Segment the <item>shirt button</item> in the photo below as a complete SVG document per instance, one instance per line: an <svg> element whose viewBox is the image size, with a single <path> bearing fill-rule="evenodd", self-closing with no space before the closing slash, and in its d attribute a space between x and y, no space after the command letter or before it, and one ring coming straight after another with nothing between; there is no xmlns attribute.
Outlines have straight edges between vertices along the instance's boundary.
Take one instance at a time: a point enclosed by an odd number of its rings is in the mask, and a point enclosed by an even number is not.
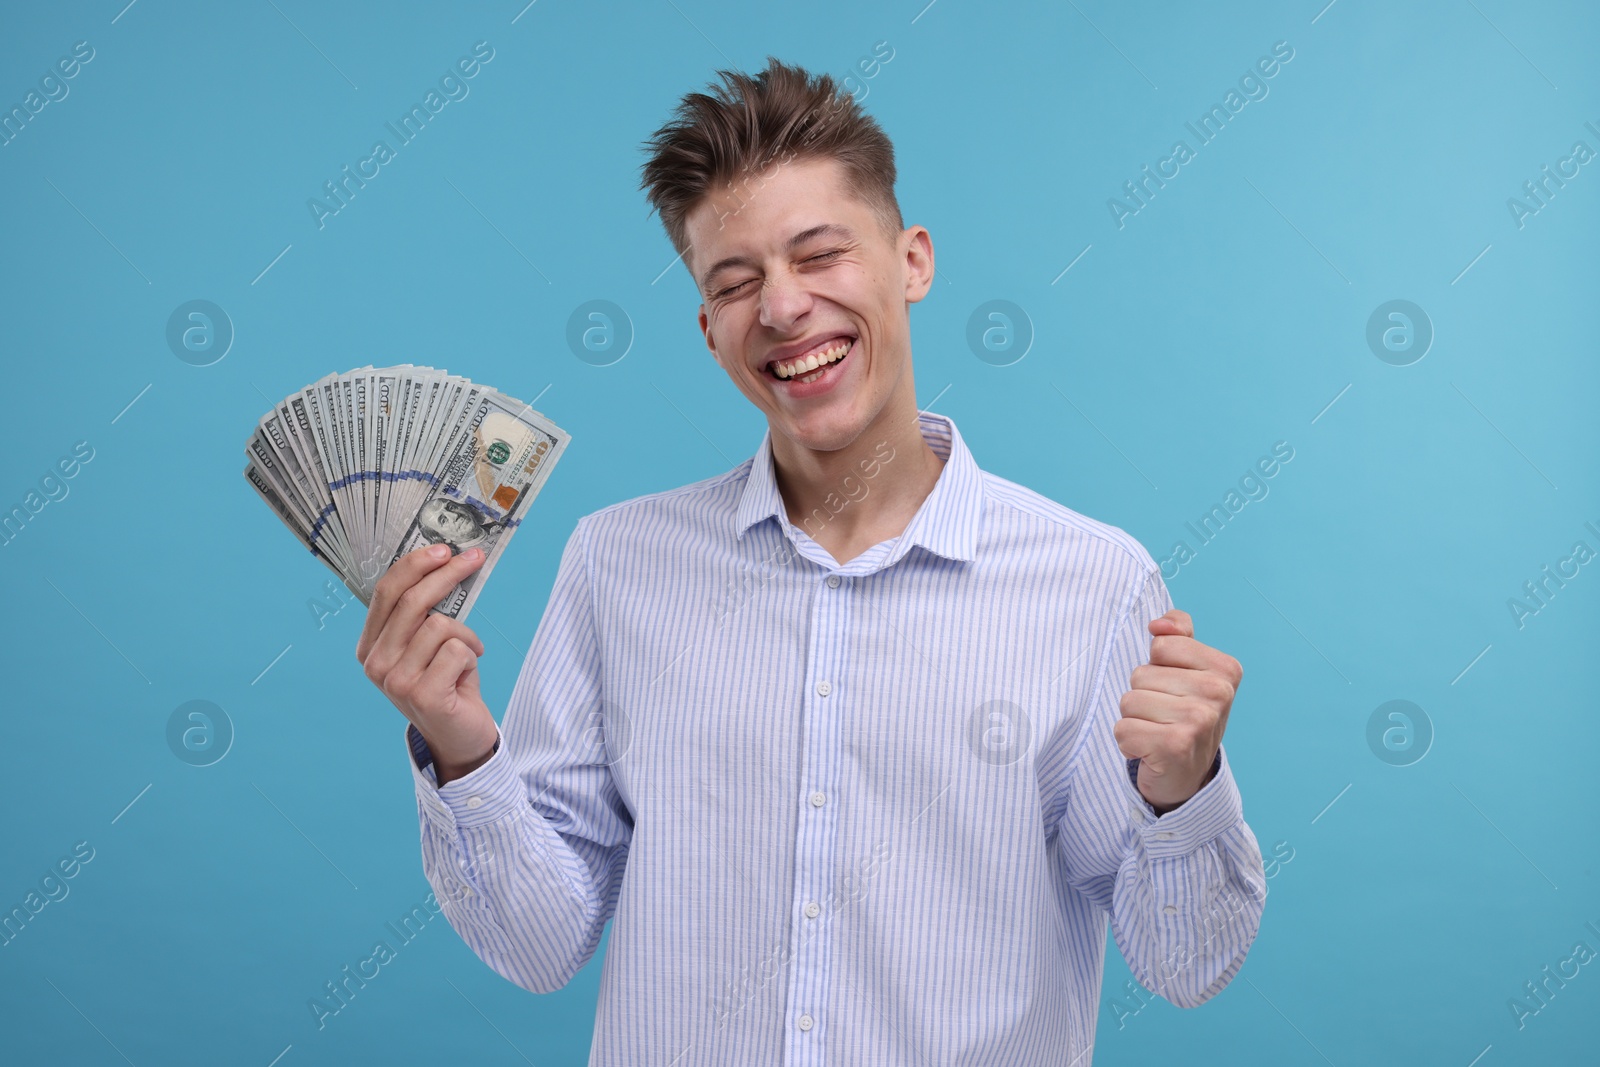
<svg viewBox="0 0 1600 1067"><path fill-rule="evenodd" d="M831 683L826 680L818 682L817 689L818 694L825 697L831 693Z"/></svg>
<svg viewBox="0 0 1600 1067"><path fill-rule="evenodd" d="M1163 906L1163 912L1169 915L1177 914L1177 909L1173 904L1170 904Z"/></svg>
<svg viewBox="0 0 1600 1067"><path fill-rule="evenodd" d="M476 809L482 805L482 797L474 795L467 799L466 804L469 809Z"/></svg>
<svg viewBox="0 0 1600 1067"><path fill-rule="evenodd" d="M840 578L836 575L830 575L827 579L827 585L831 588L837 588L840 583Z"/></svg>
<svg viewBox="0 0 1600 1067"><path fill-rule="evenodd" d="M798 1021L799 1030L808 1031L813 1028L814 1022L812 1016L809 1014L802 1014Z"/></svg>
<svg viewBox="0 0 1600 1067"><path fill-rule="evenodd" d="M806 904L804 911L808 918L815 918L820 912L820 906L814 901Z"/></svg>
<svg viewBox="0 0 1600 1067"><path fill-rule="evenodd" d="M824 793L820 791L816 791L810 796L810 801L813 806L819 808L825 804L826 798Z"/></svg>

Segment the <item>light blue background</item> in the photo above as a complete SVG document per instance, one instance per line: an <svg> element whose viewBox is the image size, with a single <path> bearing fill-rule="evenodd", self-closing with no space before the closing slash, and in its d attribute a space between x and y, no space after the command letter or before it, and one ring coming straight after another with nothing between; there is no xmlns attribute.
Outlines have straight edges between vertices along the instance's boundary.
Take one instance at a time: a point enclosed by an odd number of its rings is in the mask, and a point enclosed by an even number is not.
<svg viewBox="0 0 1600 1067"><path fill-rule="evenodd" d="M1295 457L1168 585L1205 640L1246 665L1226 742L1257 839L1294 857L1274 872L1262 930L1238 979L1199 1011L1155 1002L1120 1026L1112 1003L1130 974L1111 947L1094 1063L1503 1065L1595 1062L1600 964L1590 964L1519 1030L1506 1002L1600 923L1594 663L1600 567L1590 563L1519 630L1506 602L1581 539L1600 551L1595 418L1600 163L1591 163L1520 229L1505 202L1580 139L1600 150L1600 19L1592 5L1488 0L1203 5L902 3L765 6L695 1L341 5L100 0L72 5L10 5L0 21L0 102L9 110L78 39L96 56L0 155L6 391L0 506L11 508L81 439L96 455L5 549L5 818L0 908L11 909L81 839L96 855L0 954L0 1002L8 1057L78 1064L584 1063L601 960L559 993L536 997L493 975L438 917L320 1031L306 1002L426 896L401 719L354 662L359 604L316 625L326 571L293 543L240 477L243 439L270 402L330 371L407 361L443 367L531 400L574 440L476 609L488 701L500 712L545 603L561 546L580 515L622 499L717 474L752 454L764 424L703 350L692 284L637 189L641 142L719 67L759 68L769 53L842 78L881 40L894 49L864 98L897 145L903 213L933 232L940 279L912 314L918 402L953 416L981 465L1135 535L1157 558L1280 439ZM480 39L496 50L469 89L320 230L305 204ZM1281 40L1295 58L1120 231L1105 203ZM176 359L163 338L169 314L192 298L223 306L238 333L226 358L203 368ZM564 341L568 314L591 298L619 303L636 333L627 358L604 368L579 360ZM1369 750L1365 725L1376 706L1403 697L1423 707L1437 735L1421 762L1391 767ZM1368 315L1397 297L1424 307L1437 334L1421 362L1391 367L1365 344ZM196 769L167 748L167 717L194 698L222 706L237 734L224 760ZM1026 358L1004 368L979 360L965 342L968 316L991 298L1023 307L1035 336Z"/></svg>

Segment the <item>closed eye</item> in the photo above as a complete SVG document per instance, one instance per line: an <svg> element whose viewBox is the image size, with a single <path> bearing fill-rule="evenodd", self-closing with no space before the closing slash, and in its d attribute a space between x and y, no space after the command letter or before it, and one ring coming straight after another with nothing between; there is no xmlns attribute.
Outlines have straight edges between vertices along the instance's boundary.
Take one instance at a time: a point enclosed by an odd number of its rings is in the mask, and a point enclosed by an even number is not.
<svg viewBox="0 0 1600 1067"><path fill-rule="evenodd" d="M713 296L718 299L732 295L754 280L748 279L718 291ZM804 262L811 262L826 261L843 253L844 249L834 249L807 258Z"/></svg>

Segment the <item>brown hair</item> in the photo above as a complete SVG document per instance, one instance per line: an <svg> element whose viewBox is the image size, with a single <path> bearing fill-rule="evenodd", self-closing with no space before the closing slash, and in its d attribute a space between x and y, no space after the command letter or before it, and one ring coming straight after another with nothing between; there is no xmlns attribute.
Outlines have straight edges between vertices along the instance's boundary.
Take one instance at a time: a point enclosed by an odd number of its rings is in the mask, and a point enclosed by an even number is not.
<svg viewBox="0 0 1600 1067"><path fill-rule="evenodd" d="M853 95L842 91L828 74L812 75L799 66L785 64L769 55L766 69L752 76L736 71L717 71L725 85L707 84L711 94L690 92L681 99L673 119L658 129L644 147L650 154L640 183L679 255L687 253L686 218L713 188L794 160L835 159L841 164L846 188L871 208L891 240L905 228L894 190L896 174L893 145L874 119L862 111Z"/></svg>

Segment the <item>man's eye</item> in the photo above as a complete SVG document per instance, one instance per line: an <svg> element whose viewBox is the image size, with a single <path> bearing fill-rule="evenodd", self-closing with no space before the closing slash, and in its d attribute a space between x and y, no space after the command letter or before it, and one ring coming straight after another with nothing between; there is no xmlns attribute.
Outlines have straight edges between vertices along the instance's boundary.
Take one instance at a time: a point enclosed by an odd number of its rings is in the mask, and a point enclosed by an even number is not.
<svg viewBox="0 0 1600 1067"><path fill-rule="evenodd" d="M831 250L808 258L807 262L825 259L842 254L842 250Z"/></svg>
<svg viewBox="0 0 1600 1067"><path fill-rule="evenodd" d="M721 298L731 295L750 283L747 280L723 289L714 294L717 298Z"/></svg>

